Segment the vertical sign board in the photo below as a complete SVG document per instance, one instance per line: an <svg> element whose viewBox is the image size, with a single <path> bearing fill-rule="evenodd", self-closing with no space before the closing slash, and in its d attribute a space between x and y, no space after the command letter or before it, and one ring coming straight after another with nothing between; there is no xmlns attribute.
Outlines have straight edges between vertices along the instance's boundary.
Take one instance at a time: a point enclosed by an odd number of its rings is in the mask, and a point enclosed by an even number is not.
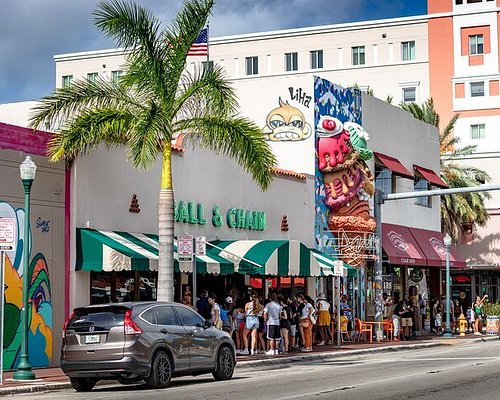
<svg viewBox="0 0 500 400"><path fill-rule="evenodd" d="M4 288L5 252L15 250L16 220L13 218L0 218L0 384L3 384L3 359L4 325Z"/></svg>
<svg viewBox="0 0 500 400"><path fill-rule="evenodd" d="M179 262L186 261L192 262L193 256L193 236L189 235L180 235L177 239L177 251L179 258Z"/></svg>
<svg viewBox="0 0 500 400"><path fill-rule="evenodd" d="M206 237L204 236L199 236L201 237L196 237L195 243L196 251L196 255L201 256L205 256L206 254Z"/></svg>
<svg viewBox="0 0 500 400"><path fill-rule="evenodd" d="M336 260L333 262L334 266L334 276L336 277L337 285L337 342L337 348L340 348L341 342L341 328L340 319L341 315L340 304L341 293L340 284L340 278L344 273L344 264L342 260Z"/></svg>

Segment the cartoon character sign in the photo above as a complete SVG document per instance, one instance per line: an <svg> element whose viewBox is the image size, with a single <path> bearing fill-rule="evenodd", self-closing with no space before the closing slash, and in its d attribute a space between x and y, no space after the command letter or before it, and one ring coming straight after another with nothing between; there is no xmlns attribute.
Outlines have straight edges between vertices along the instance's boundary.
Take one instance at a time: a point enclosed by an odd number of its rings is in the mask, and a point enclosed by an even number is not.
<svg viewBox="0 0 500 400"><path fill-rule="evenodd" d="M263 132L266 140L275 142L284 141L299 141L304 140L310 137L312 133L311 127L306 121L303 113L297 108L292 106L287 102L289 101L283 102L280 96L279 101L279 106L268 113L266 120L266 124L263 129Z"/></svg>

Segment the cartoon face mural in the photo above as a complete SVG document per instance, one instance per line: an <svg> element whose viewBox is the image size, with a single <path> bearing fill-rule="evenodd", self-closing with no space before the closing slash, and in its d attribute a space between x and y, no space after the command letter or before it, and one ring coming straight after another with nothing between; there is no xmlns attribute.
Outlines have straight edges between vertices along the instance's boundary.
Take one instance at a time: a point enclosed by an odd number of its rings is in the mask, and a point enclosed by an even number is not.
<svg viewBox="0 0 500 400"><path fill-rule="evenodd" d="M266 124L263 129L263 132L266 140L275 142L282 141L299 141L304 140L310 137L312 133L311 127L305 120L304 114L297 108L290 105L288 101L283 102L280 96L279 101L279 106L268 113L266 120Z"/></svg>
<svg viewBox="0 0 500 400"><path fill-rule="evenodd" d="M4 307L5 318L4 327L4 369L12 369L16 367L19 361L22 330L22 318L21 314L22 302L22 281L25 273L22 269L23 263L23 239L19 232L23 232L25 220L24 209L14 209L10 204L0 201L0 212L2 216L13 218L17 221L17 243L15 251L6 252ZM28 277L30 277L28 294L29 298L28 310L29 320L28 347L30 365L38 367L50 365L52 356L52 311L51 288L46 259L41 253L37 253L29 263Z"/></svg>

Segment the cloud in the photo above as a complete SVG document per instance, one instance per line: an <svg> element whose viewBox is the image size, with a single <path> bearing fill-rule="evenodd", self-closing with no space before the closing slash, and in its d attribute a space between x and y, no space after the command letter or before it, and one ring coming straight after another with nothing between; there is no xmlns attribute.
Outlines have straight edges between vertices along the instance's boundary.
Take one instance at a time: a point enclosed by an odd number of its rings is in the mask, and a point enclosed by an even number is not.
<svg viewBox="0 0 500 400"><path fill-rule="evenodd" d="M99 0L3 0L1 5L3 18L0 27L0 52L2 59L0 66L0 103L37 99L50 93L55 86L55 66L53 55L100 49L113 48L113 43L97 30L93 23L92 11L96 8ZM422 3L426 0L417 0L410 2L402 0L226 0L218 0L214 8L213 15L210 19L210 37L217 36L302 27L402 15L415 9L407 3ZM138 0L139 4L151 9L156 16L163 21L170 21L181 6L181 0Z"/></svg>

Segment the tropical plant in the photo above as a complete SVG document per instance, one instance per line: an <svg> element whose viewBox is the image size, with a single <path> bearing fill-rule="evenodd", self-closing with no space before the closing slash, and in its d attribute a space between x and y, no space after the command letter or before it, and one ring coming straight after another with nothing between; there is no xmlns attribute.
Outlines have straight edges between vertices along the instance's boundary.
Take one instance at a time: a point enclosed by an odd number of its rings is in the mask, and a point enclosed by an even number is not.
<svg viewBox="0 0 500 400"><path fill-rule="evenodd" d="M471 187L480 185L490 180L490 176L484 171L473 166L468 166L458 162L463 158L474 153L476 146L470 145L458 148L460 138L453 136L453 130L460 114L455 114L445 127L439 134L440 138L441 169L440 175L450 188ZM491 198L487 192L476 192L472 193L460 193L441 196L441 227L443 233L447 233L457 242L464 225L469 224L485 225L489 217L485 204L485 199ZM434 99L430 98L421 105L414 103L401 103L401 108L411 113L415 118L428 123L439 129L440 125L440 118L434 107Z"/></svg>
<svg viewBox="0 0 500 400"><path fill-rule="evenodd" d="M265 190L271 183L276 161L259 127L249 120L237 114L237 98L221 67L205 68L190 75L185 68L188 51L206 24L214 4L214 0L187 0L169 27L161 29L160 21L148 10L136 4L120 0L100 2L93 14L96 26L109 37L115 39L117 46L124 48L126 56L125 74L115 82L99 79L95 81L80 80L65 88L56 89L51 95L43 98L30 117L30 126L36 128L48 124L57 130L49 145L49 156L52 161L63 159L69 162L102 144L109 146L121 145L125 147L127 157L136 168L150 169L161 156L162 168L159 202L159 246L158 299L172 301L174 296L173 283L173 238L174 228L172 171L171 166L171 142L180 134L185 134L187 139L218 154L230 156Z"/></svg>
<svg viewBox="0 0 500 400"><path fill-rule="evenodd" d="M500 304L494 303L485 303L483 307L483 311L485 315L490 316L500 316Z"/></svg>

